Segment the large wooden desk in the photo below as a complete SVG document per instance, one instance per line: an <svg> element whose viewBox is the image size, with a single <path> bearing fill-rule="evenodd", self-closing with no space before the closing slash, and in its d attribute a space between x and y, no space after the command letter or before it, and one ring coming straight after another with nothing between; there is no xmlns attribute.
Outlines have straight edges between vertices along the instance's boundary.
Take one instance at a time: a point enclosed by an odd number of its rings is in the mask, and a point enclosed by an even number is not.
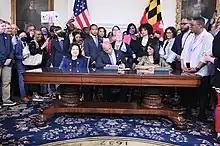
<svg viewBox="0 0 220 146"><path fill-rule="evenodd" d="M53 68L49 69L45 69L34 72L35 71L24 72L24 82L27 84L61 84L84 85L102 85L139 86L174 87L195 87L199 86L200 82L200 78L196 76L187 76L175 74L155 74L157 75L149 74L138 74L134 71L128 71L123 73L125 74L120 74L115 71L110 71L98 70L90 72L73 73L63 72L58 69ZM161 108L157 109L147 108L142 106L137 103L116 103L90 102L83 102L80 106L74 107L66 107L62 105L59 101L55 101L53 105L43 110L42 115L40 115L41 121L45 121L51 116L55 113L94 113L117 114L138 114L161 115L166 116L170 118L174 123L177 128L185 128L185 120L182 118L181 111L171 109L165 106Z"/></svg>

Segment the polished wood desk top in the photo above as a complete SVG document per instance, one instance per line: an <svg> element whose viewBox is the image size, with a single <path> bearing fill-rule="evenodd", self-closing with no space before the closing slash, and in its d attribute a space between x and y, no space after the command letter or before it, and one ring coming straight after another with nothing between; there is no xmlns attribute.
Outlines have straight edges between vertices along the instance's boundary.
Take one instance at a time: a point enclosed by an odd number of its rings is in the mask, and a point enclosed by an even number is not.
<svg viewBox="0 0 220 146"><path fill-rule="evenodd" d="M87 85L107 85L130 86L155 86L178 87L198 87L200 83L200 77L196 76L182 75L181 74L177 72L169 74L148 74L140 72L134 71L127 71L121 72L110 70L84 70L80 72L75 72L75 73L68 71L63 71L57 68L45 68L43 69L39 69L27 71L24 74L24 82L28 84L64 84Z"/></svg>

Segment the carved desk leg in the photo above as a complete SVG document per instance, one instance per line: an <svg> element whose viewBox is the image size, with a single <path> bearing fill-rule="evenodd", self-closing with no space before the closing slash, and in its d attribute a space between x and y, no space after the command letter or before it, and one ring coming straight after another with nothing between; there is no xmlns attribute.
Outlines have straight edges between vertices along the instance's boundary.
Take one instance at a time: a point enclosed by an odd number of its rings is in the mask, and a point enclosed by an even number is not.
<svg viewBox="0 0 220 146"><path fill-rule="evenodd" d="M46 126L46 124L47 120L57 112L57 110L59 107L60 106L59 101L55 101L57 102L54 102L51 106L47 107L44 109L42 111L40 115L36 117L36 120L35 125L38 127L42 127Z"/></svg>
<svg viewBox="0 0 220 146"><path fill-rule="evenodd" d="M174 111L172 112L176 112L176 116L168 116L174 123L176 129L181 130L186 130L187 128L186 122L187 122L182 116L182 112L178 111Z"/></svg>

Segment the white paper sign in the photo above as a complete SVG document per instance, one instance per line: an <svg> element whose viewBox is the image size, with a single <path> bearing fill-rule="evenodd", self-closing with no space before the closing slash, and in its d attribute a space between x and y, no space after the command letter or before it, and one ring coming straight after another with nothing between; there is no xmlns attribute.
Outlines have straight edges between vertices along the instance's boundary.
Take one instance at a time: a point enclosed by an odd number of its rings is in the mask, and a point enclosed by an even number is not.
<svg viewBox="0 0 220 146"><path fill-rule="evenodd" d="M41 14L41 23L54 23L58 22L58 14L54 11L42 11Z"/></svg>

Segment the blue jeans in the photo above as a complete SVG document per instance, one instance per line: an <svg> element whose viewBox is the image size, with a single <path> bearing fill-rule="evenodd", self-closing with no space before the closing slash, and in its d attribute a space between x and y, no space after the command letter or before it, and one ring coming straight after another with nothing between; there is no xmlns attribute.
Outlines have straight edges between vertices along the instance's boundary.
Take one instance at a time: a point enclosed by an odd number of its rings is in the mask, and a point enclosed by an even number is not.
<svg viewBox="0 0 220 146"><path fill-rule="evenodd" d="M27 97L26 91L25 87L26 89L25 83L24 85L24 80L23 73L25 72L25 68L21 61L17 61L16 63L17 65L18 79L19 87L20 95L22 98Z"/></svg>

